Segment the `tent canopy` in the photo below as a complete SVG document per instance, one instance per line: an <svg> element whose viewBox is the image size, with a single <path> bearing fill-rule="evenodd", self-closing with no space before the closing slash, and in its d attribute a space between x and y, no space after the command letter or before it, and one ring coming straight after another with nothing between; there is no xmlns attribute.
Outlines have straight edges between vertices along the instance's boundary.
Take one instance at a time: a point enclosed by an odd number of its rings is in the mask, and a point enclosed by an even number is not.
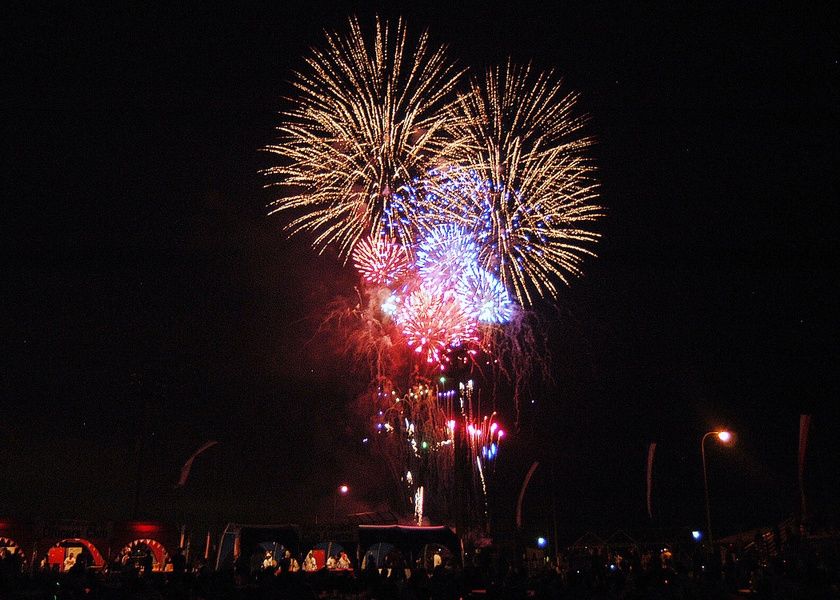
<svg viewBox="0 0 840 600"><path fill-rule="evenodd" d="M294 553L299 552L300 538L297 527L289 525L238 525L239 530L238 533L240 541L240 547L242 552L249 553L253 552L266 543L276 544L290 550Z"/></svg>
<svg viewBox="0 0 840 600"><path fill-rule="evenodd" d="M296 525L260 525L228 523L223 533L219 547L216 562L216 569L232 567L234 558L234 549L238 541L240 553L246 556L250 556L256 552L264 552L265 544L277 545L278 549L282 547L289 550L296 555L300 549L300 534Z"/></svg>
<svg viewBox="0 0 840 600"><path fill-rule="evenodd" d="M425 526L375 525L359 525L359 542L362 552L378 543L384 543L393 545L409 560L414 561L422 556L424 547L430 544L435 544L448 548L454 557L461 558L461 546L459 538L452 530L444 526Z"/></svg>

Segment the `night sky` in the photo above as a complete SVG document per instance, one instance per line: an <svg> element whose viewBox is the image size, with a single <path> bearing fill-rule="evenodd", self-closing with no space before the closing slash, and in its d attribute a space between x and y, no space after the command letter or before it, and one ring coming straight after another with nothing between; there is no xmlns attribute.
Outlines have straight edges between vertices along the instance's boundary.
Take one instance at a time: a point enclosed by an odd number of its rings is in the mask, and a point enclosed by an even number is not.
<svg viewBox="0 0 840 600"><path fill-rule="evenodd" d="M720 534L778 522L798 509L797 460L799 414L813 414L806 475L807 494L815 510L836 510L838 409L837 257L838 75L837 15L772 2L761 8L695 9L672 3L648 9L557 2L463 3L334 7L328 2L276 2L245 9L178 8L11 10L4 20L4 131L0 397L0 515L119 519L132 516L140 456L141 518L297 522L330 512L334 487L345 480L351 487L345 510L381 509L386 500L376 483L380 470L361 442L363 418L349 407L366 382L317 330L325 307L335 296L352 294L355 275L334 255L315 256L305 237L286 240L283 216L266 216L273 195L259 171L273 163L260 149L273 141L290 75L325 28L342 30L350 13L369 26L375 13L406 17L413 32L425 27L462 64L478 69L511 58L560 72L590 118L606 216L598 225L604 243L555 305L539 307L550 339L553 382L541 385L534 403L525 402L519 430L502 453L496 477L507 484L493 498L498 521L510 523L514 494L532 461L542 461L526 500L526 527L533 532L548 527L552 480L561 538L571 541L589 528L607 536L617 528L701 526L704 512L699 441L704 432L726 425L738 433L733 448L707 447L714 526ZM198 459L185 489L172 490L183 460L210 438L221 443ZM657 442L653 522L645 507L645 463L648 443ZM514 421L510 405L500 400L502 420Z"/></svg>

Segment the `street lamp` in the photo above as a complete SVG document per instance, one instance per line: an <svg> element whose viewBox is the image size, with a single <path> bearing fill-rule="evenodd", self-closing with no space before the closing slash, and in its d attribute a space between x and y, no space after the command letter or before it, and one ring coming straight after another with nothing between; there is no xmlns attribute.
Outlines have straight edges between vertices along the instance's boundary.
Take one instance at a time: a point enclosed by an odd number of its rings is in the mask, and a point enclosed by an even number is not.
<svg viewBox="0 0 840 600"><path fill-rule="evenodd" d="M705 440L710 436L716 436L720 442L726 444L732 441L732 433L726 430L720 430L708 432L701 438L701 456L702 460L704 481L705 501L706 520L708 540L711 545L713 542L713 537L711 529L710 508L708 482L705 453Z"/></svg>
<svg viewBox="0 0 840 600"><path fill-rule="evenodd" d="M338 486L334 494L333 513L333 524L336 520L337 502L339 496L345 496L349 493L349 488L346 484L342 484Z"/></svg>

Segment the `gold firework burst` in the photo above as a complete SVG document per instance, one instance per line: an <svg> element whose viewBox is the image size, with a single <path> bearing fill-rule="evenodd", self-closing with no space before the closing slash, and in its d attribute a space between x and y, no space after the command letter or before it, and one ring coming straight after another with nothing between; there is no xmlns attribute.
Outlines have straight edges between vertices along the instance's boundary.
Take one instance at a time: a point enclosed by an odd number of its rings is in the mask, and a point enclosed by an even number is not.
<svg viewBox="0 0 840 600"><path fill-rule="evenodd" d="M456 120L457 137L467 141L458 147L459 157L454 167L438 171L427 183L438 203L437 210L445 212L448 221L472 228L481 246L480 263L489 271L497 273L503 284L512 291L523 305L531 305L536 295L557 297L557 279L567 284L569 275L579 275L583 256L594 255L590 247L600 236L586 227L602 215L601 208L592 202L597 196L597 183L593 176L594 166L585 154L593 139L579 135L586 119L573 115L577 95L564 92L559 81L550 74L536 73L530 66L518 67L509 63L503 68L489 69L483 81L473 78L470 93L462 95L459 102L460 118Z"/></svg>
<svg viewBox="0 0 840 600"><path fill-rule="evenodd" d="M391 196L413 177L422 175L439 156L451 154L459 142L452 140L452 124L456 117L454 89L463 73L447 58L445 47L433 47L425 31L414 46L409 46L406 26L400 18L394 26L377 18L373 40L366 39L357 18L349 18L349 34L326 33L325 49L313 49L306 61L307 68L296 73L292 82L296 92L279 128L280 140L265 149L279 156L281 164L266 171L286 192L274 202L272 212L300 209L288 226L292 233L309 230L315 234L313 246L320 251L334 244L341 256L347 257L360 236L379 232L385 221L396 214L391 208ZM406 243L412 239L409 224L397 217L387 226Z"/></svg>

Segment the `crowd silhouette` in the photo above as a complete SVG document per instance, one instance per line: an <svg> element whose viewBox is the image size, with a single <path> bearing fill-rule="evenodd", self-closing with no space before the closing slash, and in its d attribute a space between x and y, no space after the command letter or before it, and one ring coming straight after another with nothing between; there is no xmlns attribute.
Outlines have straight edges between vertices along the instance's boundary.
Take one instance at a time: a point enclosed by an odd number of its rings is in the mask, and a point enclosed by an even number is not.
<svg viewBox="0 0 840 600"><path fill-rule="evenodd" d="M570 551L552 561L524 562L520 553L480 549L471 551L465 565L438 553L411 565L396 549L378 560L370 553L364 555L358 567L344 550L327 556L320 567L313 550L300 557L281 546L272 550L257 549L249 555L241 554L231 569L216 571L202 558L190 561L179 548L169 560L164 570L152 571L149 560L123 562L118 556L102 569L94 569L78 556L68 556L62 570L30 568L19 554L0 548L0 599L76 599L147 598L180 600L353 598L360 599L561 598L645 599L650 598L831 598L840 597L840 563L837 544L809 544L800 539L793 538L770 555L759 545L720 547L718 553L698 544L691 550L625 548L619 552L600 548Z"/></svg>

